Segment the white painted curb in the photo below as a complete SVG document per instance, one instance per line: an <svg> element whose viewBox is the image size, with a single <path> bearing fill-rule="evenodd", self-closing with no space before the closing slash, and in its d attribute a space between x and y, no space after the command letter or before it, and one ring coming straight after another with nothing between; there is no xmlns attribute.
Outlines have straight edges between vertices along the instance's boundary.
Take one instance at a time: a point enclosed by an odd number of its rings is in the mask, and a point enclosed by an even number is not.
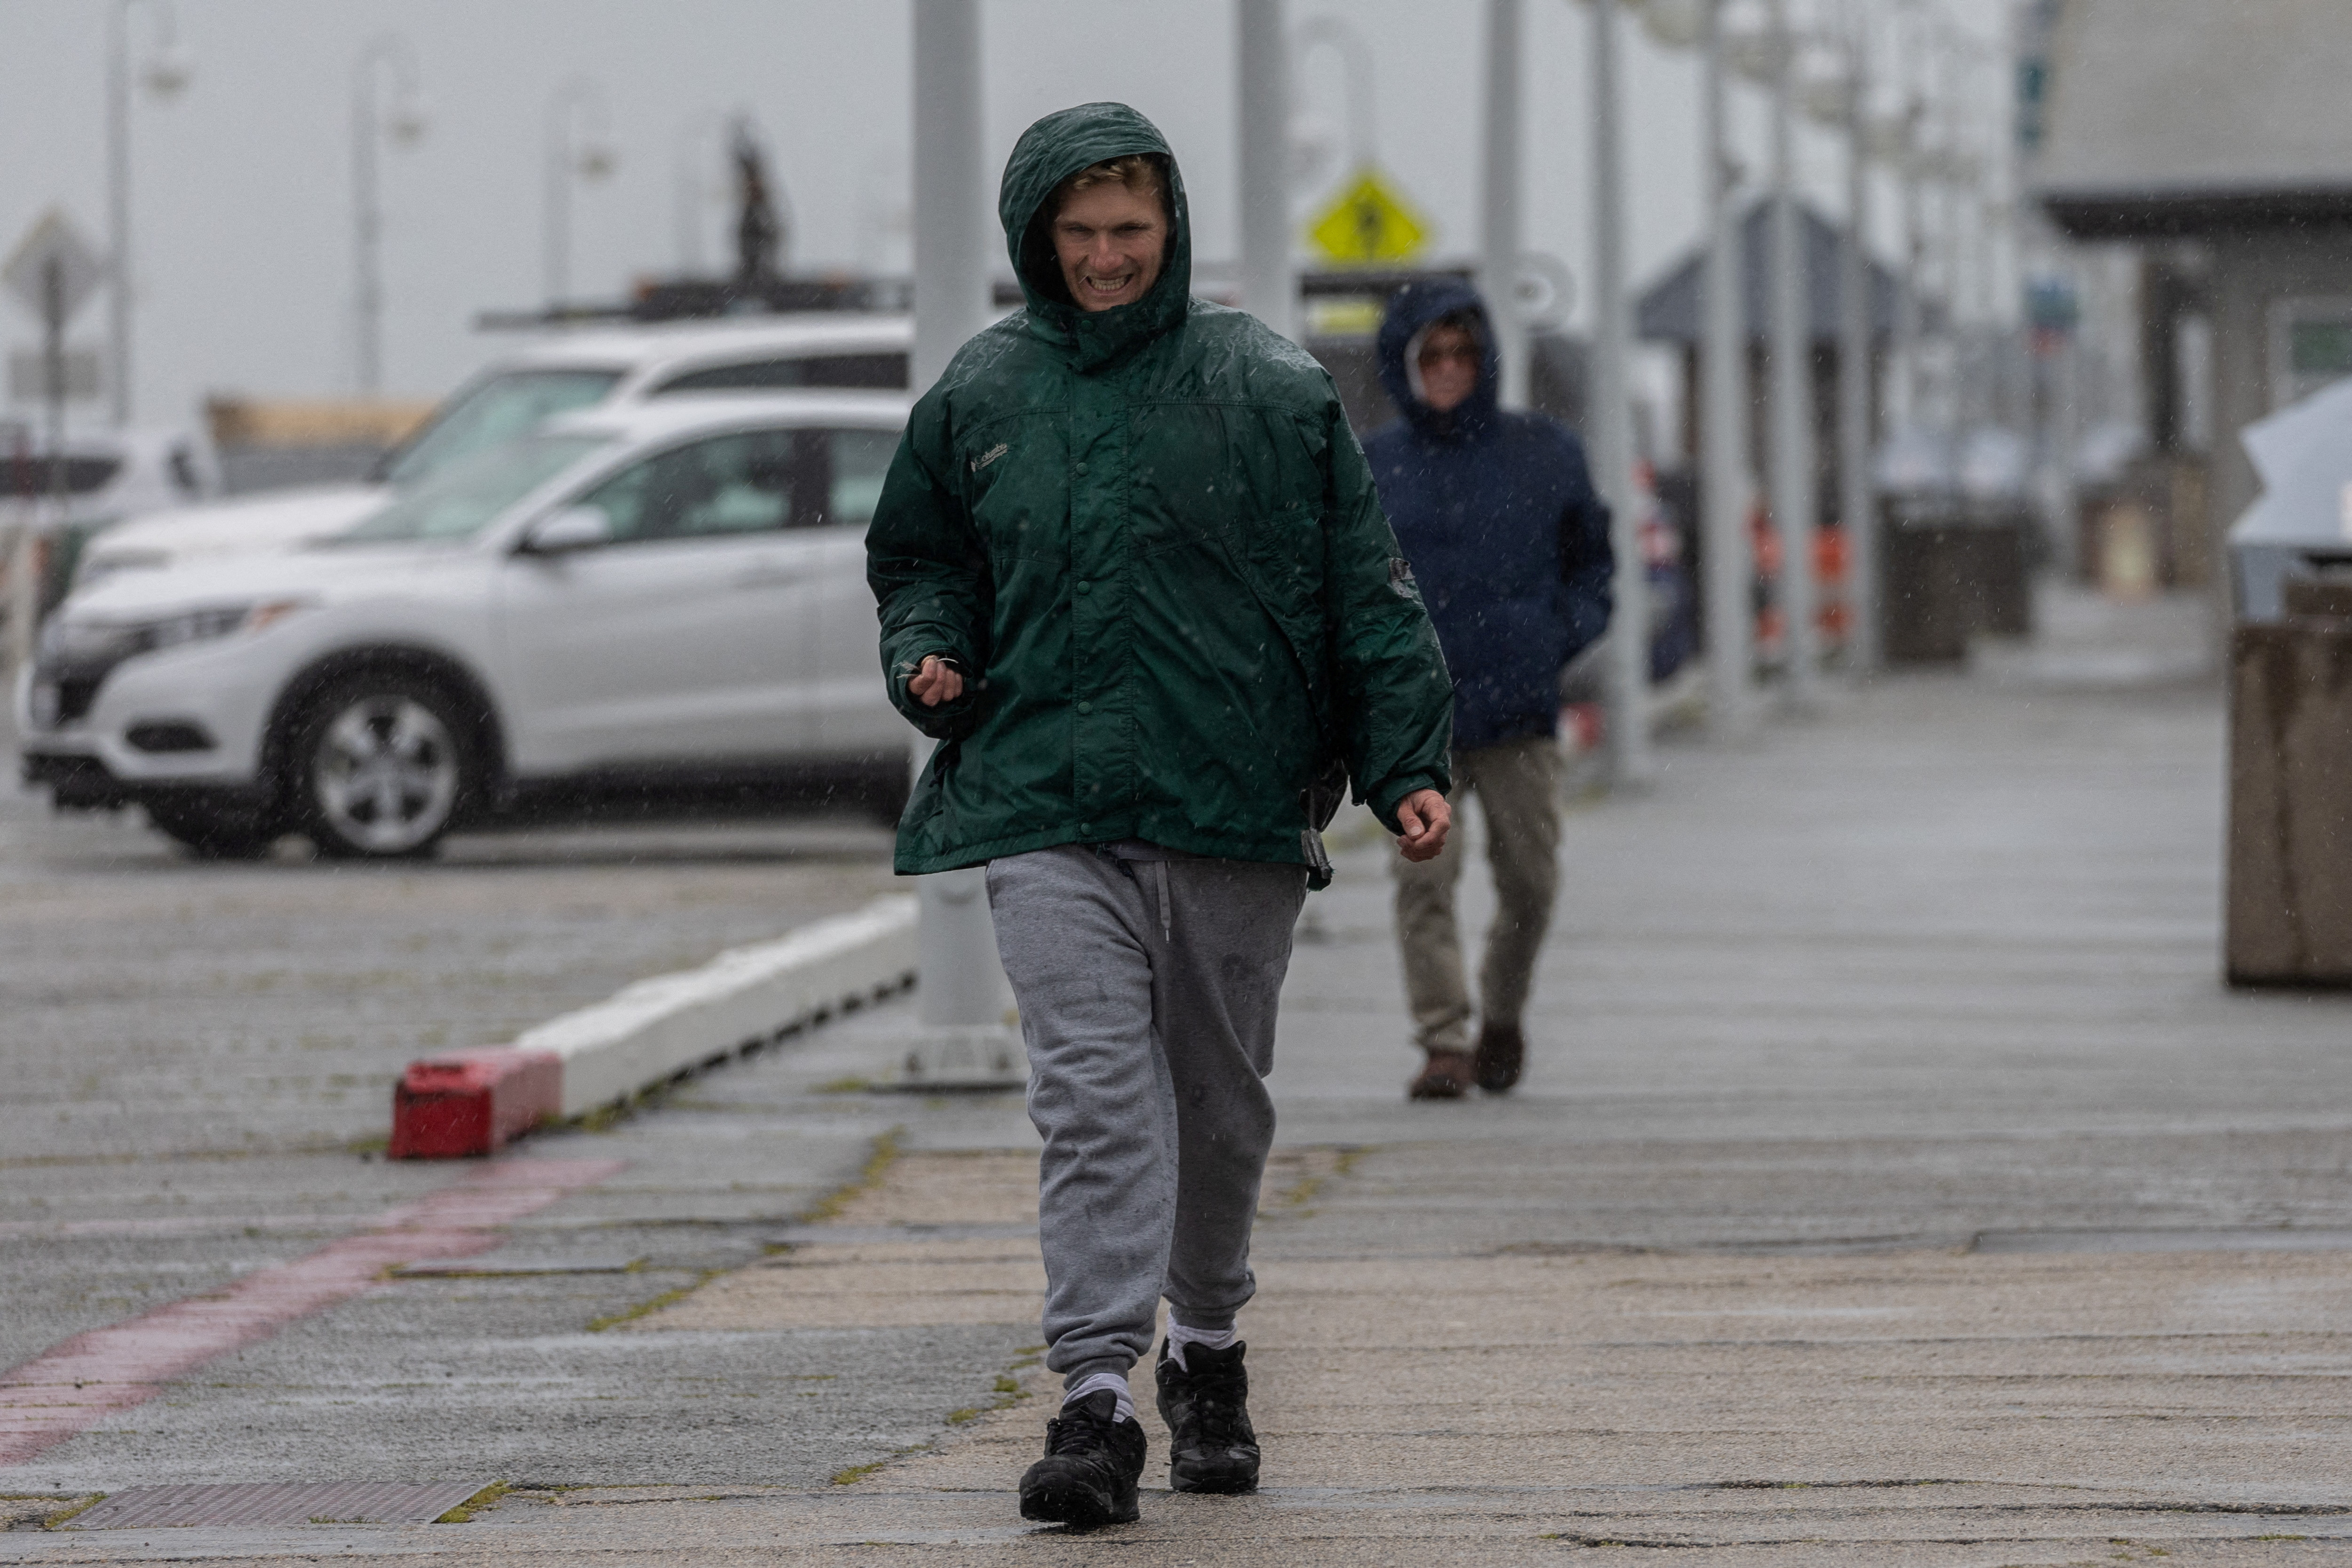
<svg viewBox="0 0 2352 1568"><path fill-rule="evenodd" d="M539 1025L512 1041L513 1050L553 1055L563 1065L558 1116L568 1118L627 1099L695 1068L708 1066L848 1006L855 1006L912 981L916 973L917 899L890 894L851 914L817 921L778 940L724 952L699 969L657 976L629 985L607 1000Z"/></svg>

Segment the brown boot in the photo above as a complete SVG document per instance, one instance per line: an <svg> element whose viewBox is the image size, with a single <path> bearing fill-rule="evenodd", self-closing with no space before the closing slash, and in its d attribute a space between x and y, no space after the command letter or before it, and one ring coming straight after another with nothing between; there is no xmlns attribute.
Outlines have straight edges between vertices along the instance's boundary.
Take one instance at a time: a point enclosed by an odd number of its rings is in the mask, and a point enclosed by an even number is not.
<svg viewBox="0 0 2352 1568"><path fill-rule="evenodd" d="M1519 1026L1488 1023L1483 1026L1474 1056L1475 1079L1481 1090L1502 1095L1516 1086L1522 1073L1525 1053L1525 1038Z"/></svg>
<svg viewBox="0 0 2352 1568"><path fill-rule="evenodd" d="M1457 1050L1431 1050L1423 1070L1408 1086L1409 1100L1447 1100L1462 1098L1467 1091L1474 1077L1473 1060L1467 1054Z"/></svg>

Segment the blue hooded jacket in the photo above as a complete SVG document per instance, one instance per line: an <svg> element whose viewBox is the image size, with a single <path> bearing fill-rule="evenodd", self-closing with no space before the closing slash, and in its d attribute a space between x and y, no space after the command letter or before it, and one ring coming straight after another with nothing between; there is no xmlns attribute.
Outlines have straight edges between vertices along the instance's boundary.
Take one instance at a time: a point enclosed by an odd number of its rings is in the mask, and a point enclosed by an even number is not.
<svg viewBox="0 0 2352 1568"><path fill-rule="evenodd" d="M1499 363L1482 300L1470 286L1449 279L1409 283L1391 301L1378 340L1381 382L1404 417L1373 433L1364 444L1381 502L1420 586L1455 685L1454 747L1467 750L1556 732L1560 669L1604 631L1612 611L1610 512L1595 492L1581 442L1568 428L1544 416L1498 408ZM1408 363L1422 334L1439 319L1461 311L1475 312L1484 353L1477 386L1463 405L1441 415L1417 395L1417 370Z"/></svg>

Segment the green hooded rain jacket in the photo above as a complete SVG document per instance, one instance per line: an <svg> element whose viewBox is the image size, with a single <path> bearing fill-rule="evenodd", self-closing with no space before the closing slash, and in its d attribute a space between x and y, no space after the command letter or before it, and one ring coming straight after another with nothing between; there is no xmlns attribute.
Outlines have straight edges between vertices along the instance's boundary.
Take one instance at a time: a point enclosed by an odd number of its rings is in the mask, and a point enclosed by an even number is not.
<svg viewBox="0 0 2352 1568"><path fill-rule="evenodd" d="M929 873L1062 844L1140 839L1201 855L1313 866L1307 787L1334 759L1393 832L1398 801L1421 787L1447 790L1452 692L1438 645L1328 374L1248 314L1191 299L1190 226L1182 187L1170 159L1173 232L1157 285L1134 304L1088 314L1069 302L1039 210L1062 180L1093 163L1129 153L1169 153L1157 128L1126 105L1084 105L1041 119L1017 142L1003 177L999 209L1027 308L971 338L914 409L867 536L868 577L879 606L881 658L893 702L938 747L914 791L898 833L897 870ZM968 682L956 701L926 709L906 684L930 653L955 659Z"/></svg>

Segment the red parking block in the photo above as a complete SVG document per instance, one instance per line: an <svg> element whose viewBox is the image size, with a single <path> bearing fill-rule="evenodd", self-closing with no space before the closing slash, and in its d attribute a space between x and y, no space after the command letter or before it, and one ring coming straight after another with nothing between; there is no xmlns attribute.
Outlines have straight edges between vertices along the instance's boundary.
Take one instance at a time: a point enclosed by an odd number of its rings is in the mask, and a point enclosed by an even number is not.
<svg viewBox="0 0 2352 1568"><path fill-rule="evenodd" d="M561 1110L562 1058L551 1052L497 1047L462 1051L411 1063L394 1089L393 1126L387 1154L394 1158L447 1158L487 1155Z"/></svg>

